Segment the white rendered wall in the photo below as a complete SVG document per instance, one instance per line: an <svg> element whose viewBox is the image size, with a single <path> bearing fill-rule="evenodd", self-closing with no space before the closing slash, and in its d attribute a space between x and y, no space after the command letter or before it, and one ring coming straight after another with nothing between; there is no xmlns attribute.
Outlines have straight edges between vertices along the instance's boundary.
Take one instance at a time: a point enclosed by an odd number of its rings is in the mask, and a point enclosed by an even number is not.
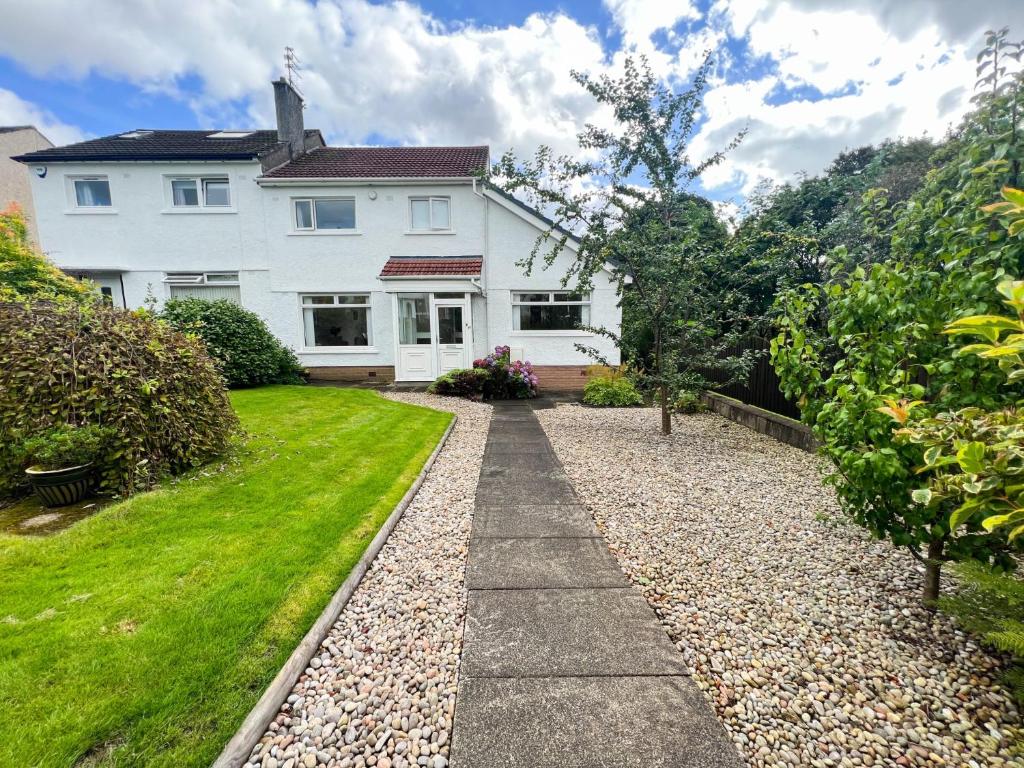
<svg viewBox="0 0 1024 768"><path fill-rule="evenodd" d="M539 365L585 365L593 361L573 348L577 342L597 347L613 362L618 362L617 349L605 338L576 332L526 333L512 331L512 291L561 290L560 280L573 255L565 251L551 269L538 264L529 278L516 263L528 254L541 230L490 196L486 200L470 184L263 186L254 183L261 170L258 163L51 163L44 179L32 177L42 249L59 265L70 269L121 268L127 305L142 306L150 288L159 305L170 295L163 276L168 271L239 271L242 304L261 315L278 338L296 351L305 366L393 365L395 360L394 305L394 284L377 279L386 260L393 256L485 256L484 296L472 296L473 357L481 357L498 343L524 349L526 358ZM301 293L368 293L371 297L372 347L368 351L318 351L305 349L300 306ZM230 177L233 206L225 212L172 211L167 200L167 175L226 175ZM357 232L309 234L294 231L292 199L305 196L339 196L355 198ZM444 234L409 233L409 196L450 195L453 232ZM80 213L70 205L66 176L105 174L109 179L113 205L111 211ZM590 322L618 330L620 317L613 285L604 271L594 278Z"/></svg>

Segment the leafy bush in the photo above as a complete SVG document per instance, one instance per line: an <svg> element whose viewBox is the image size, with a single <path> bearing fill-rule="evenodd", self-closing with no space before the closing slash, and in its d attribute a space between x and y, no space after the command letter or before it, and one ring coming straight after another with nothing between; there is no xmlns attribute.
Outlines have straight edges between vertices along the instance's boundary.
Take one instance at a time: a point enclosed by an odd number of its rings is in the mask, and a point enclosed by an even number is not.
<svg viewBox="0 0 1024 768"><path fill-rule="evenodd" d="M23 462L28 466L34 466L43 470L54 470L68 468L87 464L100 458L106 441L111 437L110 430L93 425L78 426L66 424L25 440L22 447Z"/></svg>
<svg viewBox="0 0 1024 768"><path fill-rule="evenodd" d="M693 391L687 390L682 390L676 397L673 404L673 411L677 413L686 414L695 414L703 411L704 407L699 394Z"/></svg>
<svg viewBox="0 0 1024 768"><path fill-rule="evenodd" d="M67 424L92 424L111 431L96 462L102 491L129 493L148 486L161 476L202 464L224 450L237 426L218 366L199 340L178 332L144 312L129 312L97 303L86 306L38 302L31 306L0 302L0 493L13 493L24 484L20 448L24 440Z"/></svg>
<svg viewBox="0 0 1024 768"><path fill-rule="evenodd" d="M89 286L65 274L29 243L26 224L19 207L13 205L0 213L0 301L21 301L36 298L65 301L87 302L96 298Z"/></svg>
<svg viewBox="0 0 1024 768"><path fill-rule="evenodd" d="M484 395L484 388L490 376L489 370L481 368L474 368L470 369L459 369L448 372L432 382L427 391L432 394L463 397L473 400L482 400Z"/></svg>
<svg viewBox="0 0 1024 768"><path fill-rule="evenodd" d="M803 421L812 428L833 468L829 477L844 507L859 524L909 550L925 564L924 603L935 605L943 562L973 560L1011 569L1016 564L1005 537L990 536L978 516L967 520L951 519L960 502L953 496L924 498L920 468L927 463L925 450L940 452L923 434L919 444L896 434L891 419L904 420L911 406L922 420L954 412L977 414L1015 408L1018 397L994 358L961 354L945 332L948 322L980 314L995 314L1002 310L994 284L1003 276L1017 272L1024 261L1024 239L995 226L991 201L992 191L1017 177L1015 161L1024 156L1024 134L1010 130L1018 108L999 95L984 97L982 108L968 117L950 148L950 161L928 175L924 186L904 205L880 212L874 205L878 198L866 198L862 211L873 233L852 256L839 248L829 259L831 279L824 285L782 292L777 299L780 333L772 342L772 361L786 395L799 402Z"/></svg>
<svg viewBox="0 0 1024 768"><path fill-rule="evenodd" d="M198 335L204 342L210 354L221 361L224 375L231 388L271 384L303 383L304 370L291 350L287 348L272 334L259 316L235 303L224 299L212 301L194 298L168 300L160 316L178 330Z"/></svg>
<svg viewBox="0 0 1024 768"><path fill-rule="evenodd" d="M494 352L486 357L474 361L474 367L486 370L489 374L484 386L484 399L525 399L537 397L538 378L534 372L531 363L527 361L510 361L510 347L500 345L495 347Z"/></svg>
<svg viewBox="0 0 1024 768"><path fill-rule="evenodd" d="M584 388L583 402L589 405L608 407L622 407L643 405L643 398L629 378L622 377L599 376L589 379Z"/></svg>

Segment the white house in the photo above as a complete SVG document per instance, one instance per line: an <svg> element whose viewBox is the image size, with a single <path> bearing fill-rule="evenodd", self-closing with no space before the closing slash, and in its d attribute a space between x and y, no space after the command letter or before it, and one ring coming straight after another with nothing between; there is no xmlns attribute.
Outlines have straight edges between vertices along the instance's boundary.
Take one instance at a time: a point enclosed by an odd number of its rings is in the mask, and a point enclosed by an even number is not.
<svg viewBox="0 0 1024 768"><path fill-rule="evenodd" d="M518 264L551 225L534 210L480 182L476 174L488 164L488 147L325 147L319 132L303 129L301 98L286 82L274 82L278 120L277 131L184 131L140 130L17 156L30 169L41 247L65 272L93 279L114 304L137 308L153 295L158 304L174 296L229 298L258 313L316 378L362 381L427 381L448 370L467 366L497 344L509 344L515 357L535 363L543 386L560 389L581 387L590 358L575 349L577 342L598 348L612 363L618 362L618 352L606 338L581 331L580 324L619 329L620 312L611 273L599 273L590 292L578 293L561 286L575 242L547 270L539 263L528 277Z"/></svg>

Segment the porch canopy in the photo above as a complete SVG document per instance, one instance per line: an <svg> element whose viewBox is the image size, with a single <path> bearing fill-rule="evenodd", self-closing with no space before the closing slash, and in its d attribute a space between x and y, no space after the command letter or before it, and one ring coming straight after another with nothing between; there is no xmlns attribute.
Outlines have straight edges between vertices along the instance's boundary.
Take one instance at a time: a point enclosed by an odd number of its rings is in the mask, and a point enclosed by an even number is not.
<svg viewBox="0 0 1024 768"><path fill-rule="evenodd" d="M478 292L482 268L482 256L395 256L388 259L378 278L386 283L386 292L410 291L411 284L415 284L417 290L439 291L456 290L467 292Z"/></svg>

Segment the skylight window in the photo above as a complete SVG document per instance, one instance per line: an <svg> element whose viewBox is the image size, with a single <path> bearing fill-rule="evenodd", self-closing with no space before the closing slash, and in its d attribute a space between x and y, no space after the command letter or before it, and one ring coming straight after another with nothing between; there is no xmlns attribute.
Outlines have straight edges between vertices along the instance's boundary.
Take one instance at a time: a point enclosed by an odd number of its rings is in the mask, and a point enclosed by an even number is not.
<svg viewBox="0 0 1024 768"><path fill-rule="evenodd" d="M119 138L132 139L145 137L150 135L154 132L151 130L135 130L120 135Z"/></svg>
<svg viewBox="0 0 1024 768"><path fill-rule="evenodd" d="M247 137L253 134L253 131L218 131L220 132L213 133L207 136L207 138L216 139L235 139Z"/></svg>

